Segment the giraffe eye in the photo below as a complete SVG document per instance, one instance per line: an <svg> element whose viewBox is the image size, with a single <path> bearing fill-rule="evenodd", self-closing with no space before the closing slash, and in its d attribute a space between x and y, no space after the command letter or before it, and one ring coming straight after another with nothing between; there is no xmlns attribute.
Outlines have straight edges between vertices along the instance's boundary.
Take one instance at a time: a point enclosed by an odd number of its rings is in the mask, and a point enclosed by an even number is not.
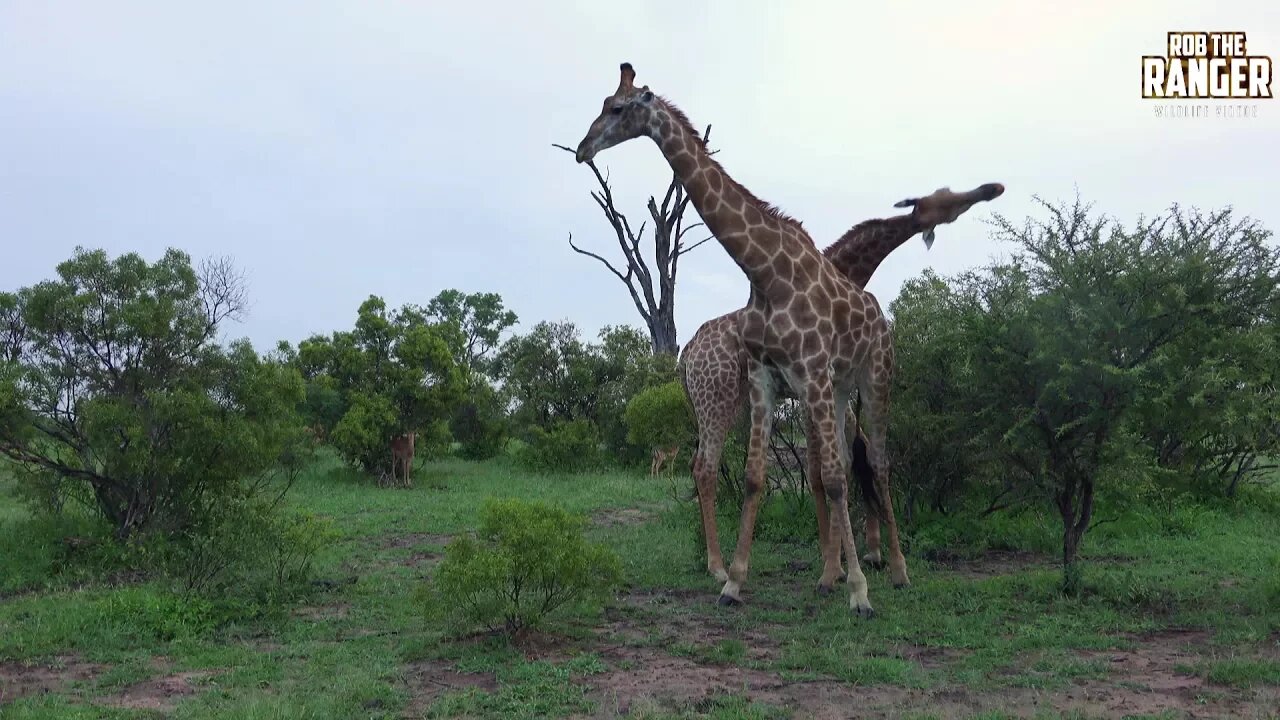
<svg viewBox="0 0 1280 720"><path fill-rule="evenodd" d="M618 105L610 108L610 113L616 115L621 114L624 106Z"/></svg>

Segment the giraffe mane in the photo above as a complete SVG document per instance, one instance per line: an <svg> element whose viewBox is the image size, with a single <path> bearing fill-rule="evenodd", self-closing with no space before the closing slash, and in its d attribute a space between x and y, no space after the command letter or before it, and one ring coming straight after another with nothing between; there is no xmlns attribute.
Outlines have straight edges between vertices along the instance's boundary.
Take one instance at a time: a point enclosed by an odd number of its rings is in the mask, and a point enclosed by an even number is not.
<svg viewBox="0 0 1280 720"><path fill-rule="evenodd" d="M708 154L705 160L716 169L720 171L726 182L754 204L763 214L797 230L812 243L812 240L799 220L787 214L776 206L761 199L730 175L712 155ZM696 130L686 114L677 106L665 97L657 96L674 119L681 125L684 130L700 140L704 136Z"/></svg>
<svg viewBox="0 0 1280 720"><path fill-rule="evenodd" d="M848 230L838 239L823 249L823 255L829 258L833 256L860 237L863 233L876 229L881 226L889 223L892 219L880 218L875 218L862 221Z"/></svg>

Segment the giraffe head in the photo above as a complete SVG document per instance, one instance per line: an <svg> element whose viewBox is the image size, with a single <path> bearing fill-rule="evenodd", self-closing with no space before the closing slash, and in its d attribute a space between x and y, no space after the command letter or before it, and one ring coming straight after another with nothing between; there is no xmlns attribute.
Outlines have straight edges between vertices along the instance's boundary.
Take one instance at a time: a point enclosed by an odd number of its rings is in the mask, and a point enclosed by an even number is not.
<svg viewBox="0 0 1280 720"><path fill-rule="evenodd" d="M934 229L937 225L951 223L978 202L990 201L1003 194L1005 187L999 183L988 183L966 192L956 193L945 187L925 197L905 199L895 203L894 207L913 207L912 214L924 228L923 239L927 248L931 248L934 240Z"/></svg>
<svg viewBox="0 0 1280 720"><path fill-rule="evenodd" d="M577 148L576 157L578 163L590 161L601 151L648 133L654 117L656 101L654 93L650 91L647 85L639 88L634 86L635 72L629 62L620 65L621 77L617 91L604 99L601 113L592 124Z"/></svg>

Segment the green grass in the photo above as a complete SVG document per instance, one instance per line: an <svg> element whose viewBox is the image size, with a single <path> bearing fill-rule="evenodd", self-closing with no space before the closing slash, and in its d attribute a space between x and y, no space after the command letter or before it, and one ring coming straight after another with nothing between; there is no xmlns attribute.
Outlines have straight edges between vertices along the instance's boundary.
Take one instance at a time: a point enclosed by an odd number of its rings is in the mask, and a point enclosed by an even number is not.
<svg viewBox="0 0 1280 720"><path fill-rule="evenodd" d="M47 693L0 701L0 717L346 718L351 717L559 717L615 710L646 718L790 718L788 707L810 696L843 692L908 716L1055 717L1035 711L1074 686L1142 689L1149 680L1128 657L1160 658L1159 672L1204 683L1185 698L1262 708L1280 692L1280 517L1270 501L1199 508L1173 519L1136 514L1100 526L1084 540L1086 592L1077 598L1062 597L1053 556L1058 529L1051 514L998 518L986 526L936 520L905 535L912 587L895 591L884 572L866 568L877 617L865 622L850 615L843 592L825 600L813 593L820 565L815 542L786 540L788 522L805 533L814 516L789 517L776 506L763 512L742 608L715 606L718 586L706 575L693 505L673 499L668 482L622 472L559 477L526 475L505 461L428 463L419 468L413 489L379 489L327 458L300 480L288 502L329 519L339 535L317 558L318 586L294 608L238 614L176 597L162 581L101 576L65 561L59 537L93 532L88 520L36 521L0 487L0 683L18 675L19 663L66 662L68 680ZM588 531L621 555L626 585L606 612L562 619L529 644L514 646L497 637L456 638L425 620L416 597L433 566L414 559L439 554L450 536L473 528L482 499L493 495L541 499L588 515L611 509L643 509ZM665 700L615 697L601 690L605 681L666 666L687 676L730 677L722 687ZM150 683L202 670L159 712L102 705ZM735 511L721 516L721 545L733 552ZM982 699L982 714L945 705L956 694ZM737 678L750 678L754 689L733 685Z"/></svg>

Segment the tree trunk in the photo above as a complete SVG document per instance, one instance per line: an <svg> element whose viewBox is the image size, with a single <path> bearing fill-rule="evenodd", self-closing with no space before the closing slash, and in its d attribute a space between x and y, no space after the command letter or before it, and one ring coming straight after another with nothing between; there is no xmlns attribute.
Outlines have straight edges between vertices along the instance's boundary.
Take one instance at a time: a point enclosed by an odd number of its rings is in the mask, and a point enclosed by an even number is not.
<svg viewBox="0 0 1280 720"><path fill-rule="evenodd" d="M1094 497L1094 480L1090 477L1085 478L1065 480L1059 498L1059 507L1063 523L1063 593L1070 595L1078 595L1082 589L1082 578L1080 569L1077 563L1080 545L1091 521Z"/></svg>
<svg viewBox="0 0 1280 720"><path fill-rule="evenodd" d="M679 347L676 337L676 331L672 307L662 308L659 313L653 317L649 328L654 355L664 354L678 355Z"/></svg>

